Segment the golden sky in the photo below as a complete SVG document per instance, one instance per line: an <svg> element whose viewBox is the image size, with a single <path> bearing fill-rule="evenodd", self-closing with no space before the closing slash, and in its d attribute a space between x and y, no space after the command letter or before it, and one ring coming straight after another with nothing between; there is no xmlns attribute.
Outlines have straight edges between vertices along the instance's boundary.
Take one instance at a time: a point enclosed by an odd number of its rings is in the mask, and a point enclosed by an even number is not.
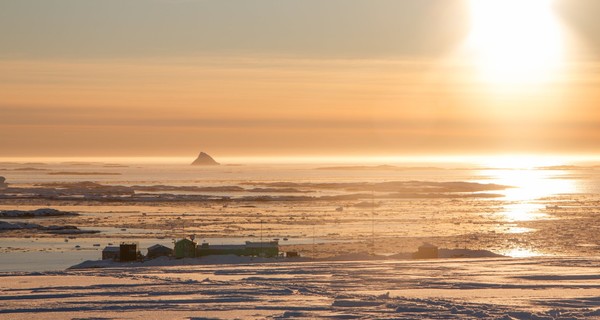
<svg viewBox="0 0 600 320"><path fill-rule="evenodd" d="M205 1L201 0L55 1L14 0L0 2L0 119L2 156L186 156L203 150L218 155L435 155L520 153L597 154L600 140L600 24L594 14L600 11L598 0L409 0L405 1L337 0Z"/></svg>

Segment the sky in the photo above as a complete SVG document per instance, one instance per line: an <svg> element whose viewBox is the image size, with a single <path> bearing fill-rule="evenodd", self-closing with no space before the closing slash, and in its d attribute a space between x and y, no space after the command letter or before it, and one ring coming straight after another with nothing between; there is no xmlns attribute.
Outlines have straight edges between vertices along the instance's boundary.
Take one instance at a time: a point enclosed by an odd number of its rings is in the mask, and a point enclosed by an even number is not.
<svg viewBox="0 0 600 320"><path fill-rule="evenodd" d="M600 113L600 0L243 0L13 0L0 0L0 157L103 156L192 156L203 150L215 156L365 156L495 154L600 154Z"/></svg>

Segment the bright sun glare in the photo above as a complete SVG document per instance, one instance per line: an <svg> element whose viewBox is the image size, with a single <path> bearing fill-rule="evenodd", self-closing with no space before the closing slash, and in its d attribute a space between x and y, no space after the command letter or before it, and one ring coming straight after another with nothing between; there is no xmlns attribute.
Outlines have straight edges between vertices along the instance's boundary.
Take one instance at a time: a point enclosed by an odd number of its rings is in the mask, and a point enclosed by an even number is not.
<svg viewBox="0 0 600 320"><path fill-rule="evenodd" d="M471 16L471 30L467 43L467 50L474 58L478 69L484 81L498 85L515 86L527 84L538 84L544 82L561 64L563 53L563 45L560 25L552 9L553 0L470 0Z"/></svg>

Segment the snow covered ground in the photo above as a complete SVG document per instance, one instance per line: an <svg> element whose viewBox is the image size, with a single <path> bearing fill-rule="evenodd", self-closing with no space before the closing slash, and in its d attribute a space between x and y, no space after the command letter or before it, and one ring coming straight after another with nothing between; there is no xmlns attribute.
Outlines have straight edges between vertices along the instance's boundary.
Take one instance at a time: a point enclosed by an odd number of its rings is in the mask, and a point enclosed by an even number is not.
<svg viewBox="0 0 600 320"><path fill-rule="evenodd" d="M165 266L72 270L56 272L0 273L0 319L160 319L307 318L448 319L579 319L600 318L600 258L535 257L529 258L446 259L411 261L392 260L295 262L290 261L191 265Z"/></svg>

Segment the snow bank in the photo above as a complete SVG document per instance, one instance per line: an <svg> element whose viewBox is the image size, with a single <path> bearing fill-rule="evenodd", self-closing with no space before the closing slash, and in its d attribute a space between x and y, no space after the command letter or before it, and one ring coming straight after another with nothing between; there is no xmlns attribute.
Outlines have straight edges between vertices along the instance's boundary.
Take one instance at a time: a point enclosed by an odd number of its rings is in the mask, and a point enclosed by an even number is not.
<svg viewBox="0 0 600 320"><path fill-rule="evenodd" d="M309 259L303 258L286 259L276 258L267 258L231 255L212 255L203 257L178 259L171 257L159 257L155 259L132 262L121 262L110 260L89 260L70 267L68 269L108 268L121 267L159 267L182 266L205 265L217 265L222 264L226 265L237 264L251 264L274 263L309 261Z"/></svg>

